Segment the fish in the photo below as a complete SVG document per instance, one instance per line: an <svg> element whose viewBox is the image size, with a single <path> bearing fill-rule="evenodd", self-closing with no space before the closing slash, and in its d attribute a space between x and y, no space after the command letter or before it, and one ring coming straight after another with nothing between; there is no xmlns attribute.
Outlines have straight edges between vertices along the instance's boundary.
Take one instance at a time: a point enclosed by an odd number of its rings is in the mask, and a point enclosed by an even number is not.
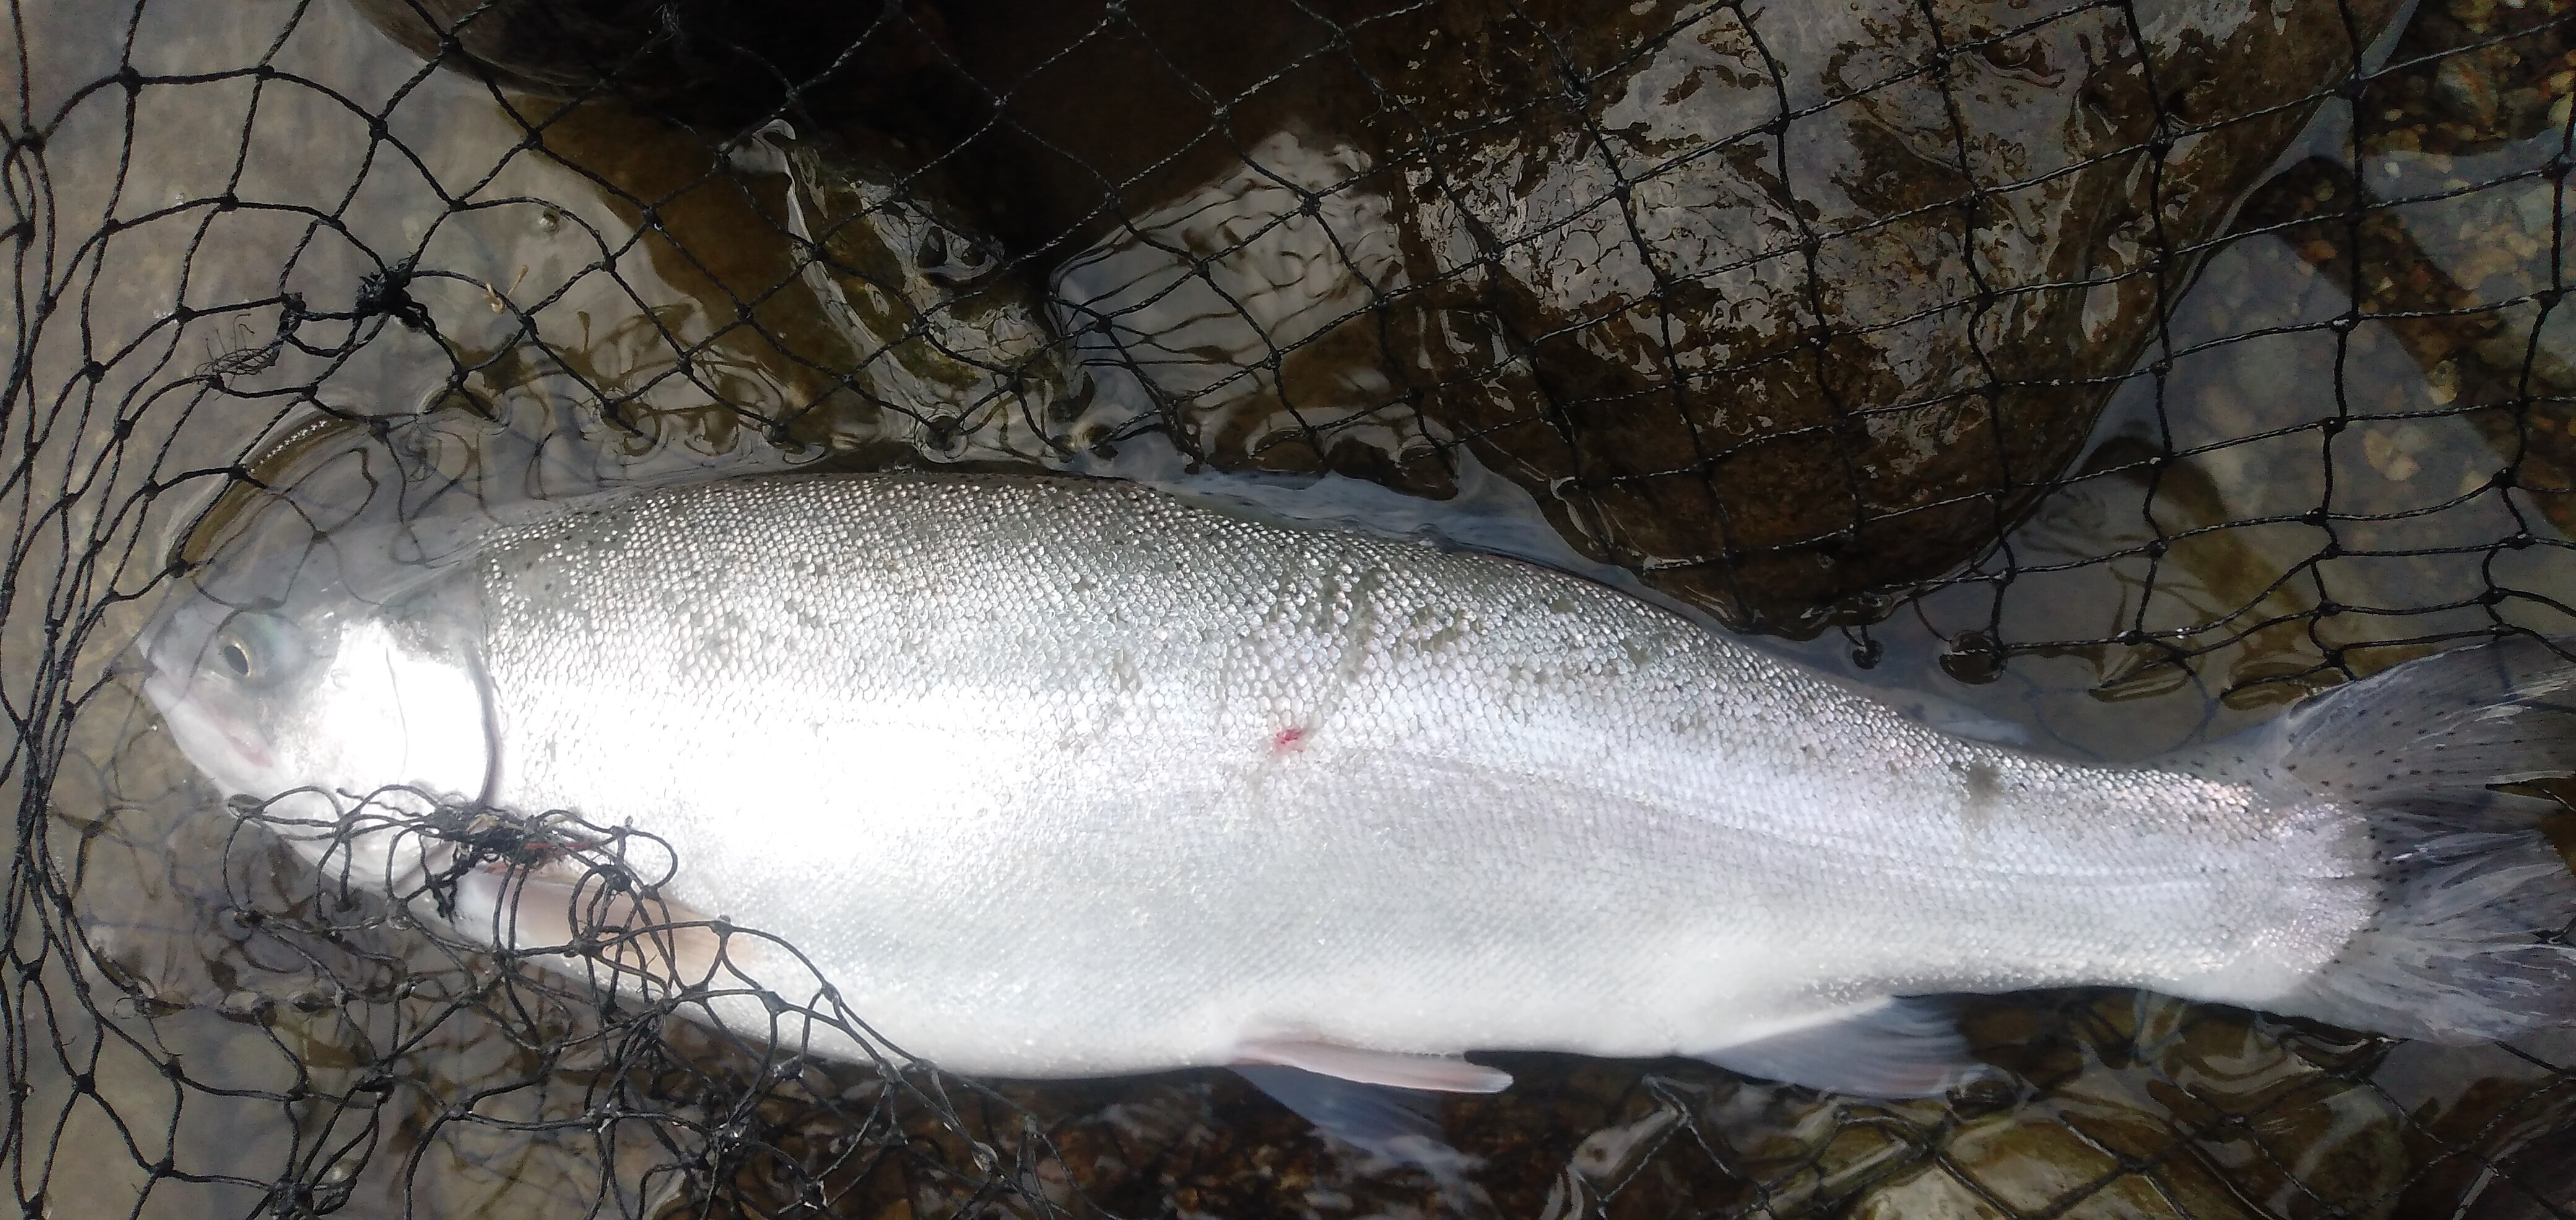
<svg viewBox="0 0 2576 1220"><path fill-rule="evenodd" d="M706 1021L768 1039L796 1014L846 1010L860 1022L803 1021L803 1052L852 1060L899 1053L972 1077L1068 1078L1235 1066L1313 1113L1364 1111L1300 1087L1492 1092L1510 1080L1471 1052L1697 1057L1746 1075L1869 1097L1932 1096L1980 1070L1956 1019L1959 997L2076 986L2131 987L2402 1037L2481 1042L2576 1019L2576 882L2540 828L2551 802L2497 788L2576 770L2575 669L2558 643L2523 634L2427 656L2327 691L2250 732L2132 766L2082 762L1944 734L1847 687L1615 587L1497 555L1249 517L1134 483L1063 477L902 473L760 475L544 507L389 591L345 594L308 575L179 585L139 639L141 686L181 750L217 789L254 800L315 865L530 960L597 977L603 962L696 1002ZM602 881L600 833L617 838L629 881ZM422 829L435 810L468 812L445 832Z"/></svg>

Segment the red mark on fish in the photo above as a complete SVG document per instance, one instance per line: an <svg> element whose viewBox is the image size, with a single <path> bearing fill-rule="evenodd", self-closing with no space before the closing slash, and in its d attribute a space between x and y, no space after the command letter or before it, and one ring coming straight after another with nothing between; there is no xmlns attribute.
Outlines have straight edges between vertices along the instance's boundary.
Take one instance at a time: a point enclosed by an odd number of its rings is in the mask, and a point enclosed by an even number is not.
<svg viewBox="0 0 2576 1220"><path fill-rule="evenodd" d="M1283 754L1302 750L1307 731L1301 727L1290 727L1279 730L1272 739L1272 748L1274 753Z"/></svg>

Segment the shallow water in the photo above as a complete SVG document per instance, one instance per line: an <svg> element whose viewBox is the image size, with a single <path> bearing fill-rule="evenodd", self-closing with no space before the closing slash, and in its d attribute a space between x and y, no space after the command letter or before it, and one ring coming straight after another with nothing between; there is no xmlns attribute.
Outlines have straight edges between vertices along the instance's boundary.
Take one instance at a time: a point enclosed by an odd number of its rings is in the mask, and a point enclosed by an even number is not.
<svg viewBox="0 0 2576 1220"><path fill-rule="evenodd" d="M528 500L791 466L954 462L1140 476L1263 513L1452 539L1648 588L1485 448L1447 450L1428 489L1383 463L1258 475L1203 458L1304 434L1278 415L1299 394L1377 403L1394 383L1330 346L1399 262L1382 193L1325 190L1374 164L1358 139L1281 126L1144 181L1130 222L1031 260L985 250L977 200L933 195L907 151L797 123L729 143L605 103L567 109L430 71L331 1L59 2L19 7L26 64L9 187L42 238L19 242L21 371L7 426L12 577L0 615L0 682L19 729L5 786L24 801L10 918L14 1165L20 1196L46 1215L200 1214L334 1203L345 1214L965 1213L976 1203L1144 1214L1405 1214L1444 1206L1422 1176L1330 1144L1226 1074L993 1087L790 1062L616 1010L433 937L373 899L341 900L263 831L211 801L124 679L107 674L189 528L331 539L402 526L400 546L334 551L334 580L398 583ZM2564 113L2502 105L2465 139L2454 87L2373 111L2325 106L2273 168L2359 155L2349 190L2385 202L2414 253L2366 255L2360 288L2294 212L2245 205L2235 223L2278 231L2215 248L2047 490L1988 555L1882 620L1775 645L1953 728L2093 757L2133 758L2258 722L2300 692L2502 621L2563 633L2576 598L2565 495L2494 475L2545 470L2571 434L2555 362L2576 350L2555 302ZM2576 1122L2576 1041L2460 1049L2386 1043L2123 992L1982 1004L1969 1031L2023 1086L1941 1102L1858 1105L1685 1064L1504 1056L1519 1088L1445 1103L1444 1120L1498 1214L2445 1215L2500 1155ZM1430 435L1402 412L1336 424L1349 445L1403 454ZM298 439L252 471L285 492L217 498L241 462L283 435ZM2486 309L2501 335L2443 330L2444 317L2354 318L2356 294L2378 315ZM1152 427L1176 398L1200 433L1175 444ZM2536 402L2510 399L2521 348L2533 352Z"/></svg>

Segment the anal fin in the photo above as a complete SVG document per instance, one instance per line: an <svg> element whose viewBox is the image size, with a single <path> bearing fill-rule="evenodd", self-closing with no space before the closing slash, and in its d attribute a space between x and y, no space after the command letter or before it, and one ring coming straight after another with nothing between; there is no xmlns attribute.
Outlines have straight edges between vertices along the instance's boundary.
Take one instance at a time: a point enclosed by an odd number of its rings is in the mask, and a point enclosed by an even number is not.
<svg viewBox="0 0 2576 1220"><path fill-rule="evenodd" d="M1432 1176L1458 1212L1471 1215L1482 1192L1465 1175L1474 1163L1448 1143L1434 1116L1435 1100L1427 1094L1349 1080L1277 1064L1245 1063L1232 1069L1323 1133L1383 1159L1420 1168Z"/></svg>
<svg viewBox="0 0 2576 1220"><path fill-rule="evenodd" d="M1377 1051L1325 1043L1289 1040L1261 1040L1244 1043L1237 1051L1237 1065L1275 1065L1358 1083L1434 1092L1492 1093L1510 1087L1510 1074L1456 1057Z"/></svg>
<svg viewBox="0 0 2576 1220"><path fill-rule="evenodd" d="M1866 1007L1842 1011L1812 1025L1698 1053L1694 1056L1740 1074L1844 1094L1891 1099L1936 1096L1993 1069L1977 1061L1957 1027L1958 1004L1943 998L1894 998Z"/></svg>

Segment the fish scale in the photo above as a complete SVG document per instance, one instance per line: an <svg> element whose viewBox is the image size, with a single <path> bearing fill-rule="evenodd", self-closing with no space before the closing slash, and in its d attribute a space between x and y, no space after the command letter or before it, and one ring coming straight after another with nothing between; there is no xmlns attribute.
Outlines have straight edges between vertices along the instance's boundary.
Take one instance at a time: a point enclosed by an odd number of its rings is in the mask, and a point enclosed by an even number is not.
<svg viewBox="0 0 2576 1220"><path fill-rule="evenodd" d="M1287 530L1220 516L1129 484L919 478L745 483L645 498L501 541L478 567L502 751L492 795L504 806L617 814L671 841L683 862L673 898L781 936L808 954L851 1006L906 1050L967 1071L1068 1076L1229 1061L1244 1040L1282 1036L1440 1052L1508 1045L1627 1055L1706 1051L1874 996L2108 982L2172 988L2259 952L2240 929L2312 925L2272 974L2284 992L2338 948L2366 903L2286 911L2277 881L2346 870L2350 835L2318 830L2278 842L2245 787L2178 772L2079 767L1949 738L1619 592L1520 563L1341 533Z"/></svg>
<svg viewBox="0 0 2576 1220"><path fill-rule="evenodd" d="M1763 1076L1891 1096L1956 1082L1968 1048L1931 997L2069 985L2133 986L2451 1041L2502 1036L2576 1014L2570 950L2534 934L2576 920L2576 883L2534 827L2539 802L2488 790L2494 781L2576 771L2565 652L2531 637L2439 654L2313 700L2255 733L2141 766L2091 766L1939 734L1861 695L1616 590L1525 562L1246 519L1118 481L924 474L768 477L666 489L540 511L395 597L237 610L202 593L176 598L146 634L147 689L189 757L224 789L264 797L311 784L279 806L341 831L289 836L325 867L406 896L450 875L456 928L579 973L596 963L560 948L638 924L632 903L584 925L565 875L451 868L447 849L351 802L387 784L648 831L677 858L657 896L688 929L653 976L666 988L710 982L685 1011L827 1056L894 1048L963 1072L1049 1078L1247 1063L1301 1113L1348 1113L1273 1068L1432 1088L1492 1089L1508 1078L1456 1056L1495 1048L1706 1057ZM840 1002L874 1032L778 1023Z"/></svg>

